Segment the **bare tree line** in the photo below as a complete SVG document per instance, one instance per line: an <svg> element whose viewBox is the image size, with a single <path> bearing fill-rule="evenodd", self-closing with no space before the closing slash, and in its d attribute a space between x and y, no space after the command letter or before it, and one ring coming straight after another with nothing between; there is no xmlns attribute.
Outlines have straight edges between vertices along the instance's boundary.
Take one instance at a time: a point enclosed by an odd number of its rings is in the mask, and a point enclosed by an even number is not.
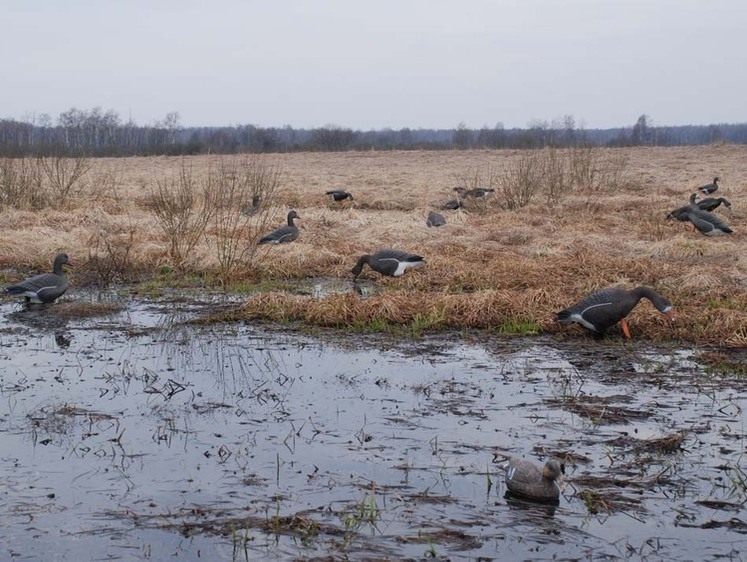
<svg viewBox="0 0 747 562"><path fill-rule="evenodd" d="M525 128L506 128L500 123L474 130L461 123L453 129L384 129L363 131L332 125L311 129L295 129L291 127L259 127L249 124L224 127L182 127L178 112L168 113L163 120L145 126L136 124L132 119L124 122L114 110L104 111L98 107L87 111L73 108L60 114L55 121L45 113L22 121L10 119L0 120L0 156L106 156L266 153L309 151L384 150L428 150L494 148L510 148L514 149L589 146L652 146L697 145L725 142L747 144L747 123L700 126L687 125L668 127L655 127L647 115L641 115L633 126L609 129L586 129L577 126L573 117L569 115L551 122L535 120Z"/></svg>

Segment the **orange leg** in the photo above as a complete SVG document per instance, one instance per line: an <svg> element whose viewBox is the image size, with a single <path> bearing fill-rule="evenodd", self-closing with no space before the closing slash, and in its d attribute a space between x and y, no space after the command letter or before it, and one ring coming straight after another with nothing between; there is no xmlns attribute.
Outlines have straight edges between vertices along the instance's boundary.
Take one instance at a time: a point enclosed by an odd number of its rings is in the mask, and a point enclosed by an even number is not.
<svg viewBox="0 0 747 562"><path fill-rule="evenodd" d="M622 329L624 334L627 339L632 339L631 336L629 326L626 319L624 317L620 322Z"/></svg>

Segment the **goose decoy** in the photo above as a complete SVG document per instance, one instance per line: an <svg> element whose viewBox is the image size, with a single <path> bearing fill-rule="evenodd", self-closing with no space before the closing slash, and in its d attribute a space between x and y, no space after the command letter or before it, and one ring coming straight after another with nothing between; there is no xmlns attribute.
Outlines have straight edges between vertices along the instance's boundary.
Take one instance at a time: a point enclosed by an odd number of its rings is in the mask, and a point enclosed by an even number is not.
<svg viewBox="0 0 747 562"><path fill-rule="evenodd" d="M454 186L453 191L457 193L460 198L464 198L468 196L469 192L468 188L462 187L455 187Z"/></svg>
<svg viewBox="0 0 747 562"><path fill-rule="evenodd" d="M619 322L626 337L631 338L629 327L626 318L642 298L647 298L662 313L673 320L674 316L671 303L665 298L648 286L640 286L631 290L617 287L610 287L592 293L574 305L557 313L556 322L564 324L578 323L599 335L603 335L607 329Z"/></svg>
<svg viewBox="0 0 747 562"><path fill-rule="evenodd" d="M439 213L434 211L430 211L427 216L426 225L429 227L438 227L442 226L446 224L446 220L444 216Z"/></svg>
<svg viewBox="0 0 747 562"><path fill-rule="evenodd" d="M464 206L463 202L459 199L455 199L457 200L450 200L444 203L441 208L444 210L456 210L464 207Z"/></svg>
<svg viewBox="0 0 747 562"><path fill-rule="evenodd" d="M68 280L62 266L70 263L68 256L64 253L59 253L54 260L53 272L36 275L21 282L7 287L5 292L11 295L25 297L25 302L36 303L51 303L65 293L68 288Z"/></svg>
<svg viewBox="0 0 747 562"><path fill-rule="evenodd" d="M299 229L294 223L294 219L300 218L295 210L291 210L287 216L287 225L281 227L268 234L259 240L259 244L279 244L292 242L298 238L299 234Z"/></svg>
<svg viewBox="0 0 747 562"><path fill-rule="evenodd" d="M244 215L251 216L255 214L259 211L260 207L261 200L261 196L255 194L252 199L252 203L243 207L242 212Z"/></svg>
<svg viewBox="0 0 747 562"><path fill-rule="evenodd" d="M723 204L727 209L731 210L731 203L726 199L722 197L715 198L713 197L709 197L696 202L698 208L704 211L710 212L714 210Z"/></svg>
<svg viewBox="0 0 747 562"><path fill-rule="evenodd" d="M733 230L728 227L723 221L711 213L707 211L691 206L686 213L687 220L689 220L698 231L704 235L709 236L732 234Z"/></svg>
<svg viewBox="0 0 747 562"><path fill-rule="evenodd" d="M547 461L542 469L531 462L511 456L506 467L505 481L507 489L511 494L526 499L544 502L554 502L558 500L560 495L560 489L557 481L565 472L565 465L553 459Z"/></svg>
<svg viewBox="0 0 747 562"><path fill-rule="evenodd" d="M343 190L330 190L325 193L326 195L330 195L336 203L337 202L343 201L346 199L350 199L351 201L354 199L352 194L347 191Z"/></svg>
<svg viewBox="0 0 747 562"><path fill-rule="evenodd" d="M494 192L495 190L491 188L475 188L467 192L467 195L477 198L483 198Z"/></svg>
<svg viewBox="0 0 747 562"><path fill-rule="evenodd" d="M423 257L415 255L400 250L387 249L378 251L374 254L366 254L360 257L358 261L351 271L354 275L354 281L361 273L364 265L367 264L374 270L386 276L401 276L409 269L423 265L425 261Z"/></svg>
<svg viewBox="0 0 747 562"><path fill-rule="evenodd" d="M671 220L676 220L684 222L688 220L688 214L696 205L696 200L699 193L695 192L690 195L689 204L678 208L670 212L666 217L666 219Z"/></svg>
<svg viewBox="0 0 747 562"><path fill-rule="evenodd" d="M700 187L697 191L707 195L714 193L718 189L718 185L719 177L714 177L713 183Z"/></svg>

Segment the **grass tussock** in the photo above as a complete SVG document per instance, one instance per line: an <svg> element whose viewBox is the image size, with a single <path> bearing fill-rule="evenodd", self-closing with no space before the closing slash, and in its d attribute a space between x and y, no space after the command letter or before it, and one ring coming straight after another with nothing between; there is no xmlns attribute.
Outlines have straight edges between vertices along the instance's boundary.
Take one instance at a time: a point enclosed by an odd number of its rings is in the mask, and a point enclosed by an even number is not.
<svg viewBox="0 0 747 562"><path fill-rule="evenodd" d="M592 291L610 285L651 285L673 302L678 321L671 325L644 300L629 317L634 338L747 346L747 262L743 250L747 216L736 203L747 198L747 162L743 146L718 146L656 149L492 150L421 152L283 154L264 160L243 156L227 157L13 160L0 160L0 199L4 220L0 228L0 266L8 269L5 280L15 280L15 271L32 273L49 270L56 252L66 251L76 265L71 270L72 284L163 283L240 287L314 277L348 278L358 256L391 246L425 256L426 266L399 278L383 278L367 269L362 276L381 288L375 296L364 300L353 294L315 299L275 291L252 297L240 312L247 317L293 320L330 326L400 326L413 331L478 327L514 334L545 333L583 334L581 327L555 325L554 314ZM707 238L663 217L686 202L691 191L716 175L723 177L719 194L735 202L732 214L722 215L736 233L728 237ZM443 211L448 223L440 228L425 227L426 212L455 197L453 187L460 182L469 188L493 188L496 192L482 200L468 200L467 210ZM296 243L275 247L256 246L257 239L282 223L290 208L298 210L301 233ZM350 190L356 199L343 205L333 205L325 191L338 188ZM248 217L241 210L259 193L267 196L260 213Z"/></svg>

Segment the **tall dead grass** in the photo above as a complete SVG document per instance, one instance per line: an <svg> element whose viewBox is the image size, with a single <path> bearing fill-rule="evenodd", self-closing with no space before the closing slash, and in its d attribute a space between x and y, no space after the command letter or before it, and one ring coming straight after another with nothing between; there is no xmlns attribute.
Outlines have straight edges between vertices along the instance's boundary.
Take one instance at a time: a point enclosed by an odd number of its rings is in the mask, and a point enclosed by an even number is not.
<svg viewBox="0 0 747 562"><path fill-rule="evenodd" d="M747 320L747 258L744 251L746 214L738 203L747 198L747 147L723 145L711 147L656 149L599 149L595 152L478 150L438 152L385 152L275 155L267 166L270 180L254 179L250 161L246 156L222 157L96 159L78 182L86 189L70 188L64 205L49 206L34 196L33 185L51 191L48 177L28 160L0 161L0 194L4 221L0 224L0 266L45 271L57 251L66 251L76 263L90 262L73 270L71 295L92 277L102 283L132 282L158 275L164 264L200 274L201 282L225 284L319 277L351 278L350 270L360 255L391 246L425 256L427 265L400 278L385 278L367 270L363 277L379 287L378 295L363 300L354 294L317 299L274 291L250 299L241 318L283 318L339 326L385 323L431 329L479 327L507 331L522 324L548 333L579 334L582 328L555 326L554 313L594 290L609 285L652 285L673 302L679 320L671 326L645 301L631 315L634 336L660 340L675 339L717 344L744 345ZM720 192L734 203L732 216L724 216L736 233L719 239L705 237L663 218L671 209L686 203L690 192L716 175L723 177ZM425 211L454 196L452 189L460 175L473 186L497 189L479 209L444 212L448 224L436 230L425 227ZM282 223L291 205L301 214L299 240L281 247L256 247L256 238ZM539 183L524 182L533 195L519 194L507 205L499 180L534 159L536 168L524 170ZM248 218L240 212L261 185L275 185L262 213ZM331 206L324 191L341 185L356 195L353 206ZM13 178L27 176L22 185Z"/></svg>

